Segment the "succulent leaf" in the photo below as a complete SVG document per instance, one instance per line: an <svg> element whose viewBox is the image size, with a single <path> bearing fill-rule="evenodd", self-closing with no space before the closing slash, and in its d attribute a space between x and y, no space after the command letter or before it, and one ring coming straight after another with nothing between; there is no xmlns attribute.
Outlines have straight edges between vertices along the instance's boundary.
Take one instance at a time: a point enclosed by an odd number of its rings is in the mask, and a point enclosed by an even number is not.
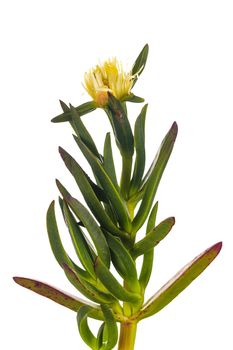
<svg viewBox="0 0 233 350"><path fill-rule="evenodd" d="M95 270L96 274L102 283L111 294L118 299L123 301L127 301L132 303L136 303L140 301L141 297L139 294L130 292L125 289L117 280L109 270L103 263L99 257L98 256L95 262Z"/></svg>
<svg viewBox="0 0 233 350"><path fill-rule="evenodd" d="M145 165L145 121L147 109L148 105L146 105L142 108L141 112L136 120L135 124L134 133L134 143L136 151L136 156L134 168L133 175L130 186L130 196L131 196L136 193L141 184L141 181L144 173Z"/></svg>
<svg viewBox="0 0 233 350"><path fill-rule="evenodd" d="M150 248L145 254L144 252L142 266L140 275L139 280L141 287L145 290L146 287L150 279L151 274L153 266L154 256L154 248ZM147 234L152 231L155 226L158 208L158 202L156 202L152 210L151 211L147 224L146 233Z"/></svg>
<svg viewBox="0 0 233 350"><path fill-rule="evenodd" d="M145 221L151 208L159 183L172 151L177 136L178 128L175 121L169 131L165 137L149 170L143 181L143 195L141 204L137 213L133 221L133 231L134 233L138 231Z"/></svg>
<svg viewBox="0 0 233 350"><path fill-rule="evenodd" d="M216 257L219 253L222 247L222 242L218 242L220 243L215 244L203 252L185 266L170 280L152 297L145 303L138 314L134 316L138 320L140 320L150 316L158 312L162 309L168 304L178 295L195 279L201 274Z"/></svg>
<svg viewBox="0 0 233 350"><path fill-rule="evenodd" d="M103 320L103 315L101 310L99 306L92 303L88 301L78 298L60 290L43 282L28 278L20 277L13 277L14 281L21 286L30 290L55 302L73 311L77 312L81 307L86 305L90 306L90 317L100 320Z"/></svg>
<svg viewBox="0 0 233 350"><path fill-rule="evenodd" d="M95 175L98 179L103 189L111 204L114 209L118 219L121 227L127 232L130 232L132 227L125 202L118 190L114 185L109 176L104 169L102 165L95 155L87 148L80 138L74 136L76 142L89 163Z"/></svg>
<svg viewBox="0 0 233 350"><path fill-rule="evenodd" d="M90 213L77 199L73 198L61 183L57 179L57 185L63 197L77 217L82 222L84 226L87 230L90 235L95 246L98 254L102 259L104 263L108 266L110 265L110 254L106 239L102 231Z"/></svg>
<svg viewBox="0 0 233 350"><path fill-rule="evenodd" d="M76 110L79 115L80 116L84 115L93 111L97 108L94 102L93 101L89 101L89 102L84 103L77 107L75 107ZM51 120L51 122L56 123L71 121L72 121L72 117L71 112L67 110L67 111L55 117Z"/></svg>
<svg viewBox="0 0 233 350"><path fill-rule="evenodd" d="M134 81L133 86L134 86L138 78L138 77L143 71L145 67L148 55L149 49L149 48L148 44L146 44L141 51L134 64L132 68L132 74L137 76L134 79Z"/></svg>
<svg viewBox="0 0 233 350"><path fill-rule="evenodd" d="M158 245L160 241L164 239L170 231L175 223L175 218L173 217L169 217L163 221L146 235L145 237L135 244L132 250L132 254L134 258L135 258L141 255Z"/></svg>

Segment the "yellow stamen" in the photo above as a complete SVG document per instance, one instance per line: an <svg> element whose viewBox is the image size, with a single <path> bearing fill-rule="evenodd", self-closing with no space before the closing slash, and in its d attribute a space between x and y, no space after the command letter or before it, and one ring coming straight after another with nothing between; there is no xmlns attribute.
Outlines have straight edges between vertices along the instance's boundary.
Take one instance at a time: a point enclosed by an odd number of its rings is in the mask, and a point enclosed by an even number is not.
<svg viewBox="0 0 233 350"><path fill-rule="evenodd" d="M115 57L104 62L102 65L98 65L90 70L90 71L85 73L84 80L84 87L88 93L93 99L96 103L98 107L103 107L107 104L108 100L108 91L112 94L118 99L120 100L130 94L134 79L134 77L130 72L126 73L122 65Z"/></svg>

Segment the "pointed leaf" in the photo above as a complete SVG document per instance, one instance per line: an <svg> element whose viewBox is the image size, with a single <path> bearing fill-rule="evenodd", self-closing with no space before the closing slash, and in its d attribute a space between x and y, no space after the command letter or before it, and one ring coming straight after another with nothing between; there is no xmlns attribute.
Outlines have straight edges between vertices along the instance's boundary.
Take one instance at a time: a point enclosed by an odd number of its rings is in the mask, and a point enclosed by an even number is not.
<svg viewBox="0 0 233 350"><path fill-rule="evenodd" d="M84 144L89 148L94 155L100 159L102 159L101 158L98 151L96 146L89 132L82 121L81 118L75 108L71 105L70 106L70 110L72 118L71 123L72 126L77 136L79 136Z"/></svg>
<svg viewBox="0 0 233 350"><path fill-rule="evenodd" d="M143 71L145 67L148 55L149 49L149 47L147 43L143 48L136 60L132 68L132 75L136 75L136 77L134 79L133 87L136 82L138 78L138 77Z"/></svg>
<svg viewBox="0 0 233 350"><path fill-rule="evenodd" d="M144 191L142 201L138 211L133 222L133 232L136 233L145 221L153 203L154 198L160 181L163 173L168 161L172 151L174 144L177 135L178 129L176 122L174 122L171 128L165 137L150 169L144 180Z"/></svg>
<svg viewBox="0 0 233 350"><path fill-rule="evenodd" d="M100 225L114 234L119 235L123 235L122 231L118 229L118 228L112 221L106 213L102 205L97 197L84 172L77 162L63 149L59 146L59 152L67 167L71 173L74 177L79 188L82 193L85 200L90 209L98 221L99 221Z"/></svg>
<svg viewBox="0 0 233 350"><path fill-rule="evenodd" d="M93 285L92 285L86 281L82 280L73 269L68 266L69 265L63 264L63 268L69 280L81 293L89 299L97 303L112 303L116 301L116 300L111 294L100 291L98 288Z"/></svg>
<svg viewBox="0 0 233 350"><path fill-rule="evenodd" d="M131 291L133 291L140 292L140 288L139 283L137 277L137 272L135 263L132 258L131 256L125 247L121 242L120 239L113 237L110 233L106 232L105 233L106 237L111 253L111 259L116 269L123 279L127 281Z"/></svg>
<svg viewBox="0 0 233 350"><path fill-rule="evenodd" d="M90 235L94 244L99 255L108 267L110 263L110 254L106 239L103 233L98 225L92 216L89 212L77 199L73 198L61 183L57 180L56 182L59 190L65 200L69 205L72 210L85 227Z"/></svg>
<svg viewBox="0 0 233 350"><path fill-rule="evenodd" d="M130 95L126 95L122 100L121 98L121 102L130 102L137 103L141 103L145 101L144 98L137 96L131 93Z"/></svg>
<svg viewBox="0 0 233 350"><path fill-rule="evenodd" d="M153 266L154 254L154 248L152 248L145 253L144 253L143 257L143 261L140 275L139 280L141 286L145 291L146 286L147 286L150 279L151 274ZM147 224L146 234L147 234L152 231L155 226L158 208L158 202L156 202L150 214Z"/></svg>
<svg viewBox="0 0 233 350"><path fill-rule="evenodd" d="M87 305L91 307L92 311L90 317L101 320L103 319L103 315L98 305L96 305L88 301L83 300L60 290L40 281L22 277L13 277L14 281L21 286L49 299L76 312L80 309L81 306Z"/></svg>
<svg viewBox="0 0 233 350"><path fill-rule="evenodd" d="M54 200L50 205L47 214L47 227L48 235L51 247L51 248L56 259L60 266L63 268L63 264L67 264L67 265L75 270L79 275L80 276L86 280L92 280L92 278L89 273L83 270L74 263L70 258L66 252L62 244L59 233L55 215Z"/></svg>
<svg viewBox="0 0 233 350"><path fill-rule="evenodd" d="M105 110L106 110L108 116L110 120L112 126L116 141L116 143L122 155L132 157L134 150L134 142L133 135L126 111L121 102L113 96L113 95L109 93L108 104Z"/></svg>
<svg viewBox="0 0 233 350"><path fill-rule="evenodd" d="M126 205L120 194L114 185L109 176L104 169L102 165L95 155L89 150L81 140L81 139L74 136L76 142L89 163L95 175L98 179L109 200L117 215L117 217L121 226L126 232L130 232L131 228L131 222L128 213Z"/></svg>
<svg viewBox="0 0 233 350"><path fill-rule="evenodd" d="M84 115L93 111L97 108L93 100L89 102L87 102L75 108L78 113L80 116ZM66 111L66 112L59 115L55 117L51 120L53 123L57 123L71 121L72 119L72 117L70 111ZM66 104L62 103L64 104L62 107Z"/></svg>
<svg viewBox="0 0 233 350"><path fill-rule="evenodd" d="M219 253L222 247L222 242L219 242L206 250L199 255L193 260L185 266L169 281L151 298L146 302L138 314L133 316L138 320L148 317L156 313L162 309L168 304L179 294L195 279L201 274L216 257Z"/></svg>
<svg viewBox="0 0 233 350"><path fill-rule="evenodd" d="M64 201L63 207L65 219L70 233L75 250L81 262L85 269L89 272L91 276L95 279L94 264L94 260L92 254L83 234L82 230L77 224L77 223L74 218L67 205Z"/></svg>
<svg viewBox="0 0 233 350"><path fill-rule="evenodd" d="M106 266L104 265L99 257L98 256L95 262L95 270L96 274L102 283L109 292L115 297L120 300L135 303L139 301L140 301L141 297L139 294L130 292L128 291L124 288L122 286L112 274Z"/></svg>
<svg viewBox="0 0 233 350"><path fill-rule="evenodd" d="M118 187L117 177L116 176L115 167L113 158L111 142L111 138L110 133L107 133L106 136L104 146L104 161L103 166L107 174L108 174L116 188Z"/></svg>
<svg viewBox="0 0 233 350"><path fill-rule="evenodd" d="M138 188L140 187L142 178L144 173L145 165L145 121L147 109L148 105L145 105L142 109L142 110L137 119L135 123L134 136L134 141L136 152L136 156L133 175L131 182L130 189L130 196L137 192Z"/></svg>
<svg viewBox="0 0 233 350"><path fill-rule="evenodd" d="M168 218L163 221L151 231L141 240L135 244L132 250L132 256L135 258L143 254L148 251L152 248L156 246L159 242L165 238L172 228L175 223L175 218L173 217L169 217L171 218Z"/></svg>
<svg viewBox="0 0 233 350"><path fill-rule="evenodd" d="M61 107L64 113L66 112L70 112L70 109L66 103L61 100L59 100Z"/></svg>

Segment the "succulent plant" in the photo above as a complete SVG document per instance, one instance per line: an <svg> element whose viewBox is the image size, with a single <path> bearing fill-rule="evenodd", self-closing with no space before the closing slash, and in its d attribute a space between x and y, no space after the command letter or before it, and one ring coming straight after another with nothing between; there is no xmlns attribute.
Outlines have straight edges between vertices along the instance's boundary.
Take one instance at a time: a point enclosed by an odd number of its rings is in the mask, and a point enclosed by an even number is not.
<svg viewBox="0 0 233 350"><path fill-rule="evenodd" d="M86 299L72 296L49 285L29 278L14 277L15 282L76 312L79 332L85 343L93 350L111 350L118 344L118 350L133 350L138 322L157 313L168 304L194 280L211 263L221 250L222 242L215 244L206 250L189 263L148 300L144 301L145 292L152 272L154 252L157 246L170 232L175 222L174 217L169 217L157 224L158 202L154 202L160 181L174 146L178 129L175 121L165 136L157 153L149 169L145 173L145 122L147 111L147 105L143 106L136 120L133 132L127 113L127 102L142 103L144 99L133 94L131 90L144 69L148 54L148 45L145 45L129 72L125 72L121 63L115 58L95 67L85 74L84 87L93 99L75 108L60 101L63 113L51 120L55 123L69 122L74 132L74 139L91 168L95 181L84 171L76 160L60 146L59 152L67 168L73 176L86 203L86 207L77 199L73 197L60 181L56 181L60 194L59 201L60 209L69 232L77 255L77 261L73 261L63 247L56 220L54 200L50 205L47 214L47 231L53 254L70 282ZM110 123L117 147L122 159L122 167L120 183L117 178L111 144L111 133L106 134L103 153L99 152L93 139L83 121L85 114L93 112L97 107L105 111ZM93 335L88 323L88 318L93 318L101 322L97 336ZM146 222L145 233L143 239L138 239L137 234ZM136 265L136 260L142 255L142 264L138 272ZM118 338L118 323L121 332Z"/></svg>

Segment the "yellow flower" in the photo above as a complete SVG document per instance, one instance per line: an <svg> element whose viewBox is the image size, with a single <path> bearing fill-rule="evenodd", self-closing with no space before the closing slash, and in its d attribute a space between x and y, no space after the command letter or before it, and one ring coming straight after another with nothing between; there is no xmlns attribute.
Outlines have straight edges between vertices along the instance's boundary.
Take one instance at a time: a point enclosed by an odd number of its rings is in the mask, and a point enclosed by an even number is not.
<svg viewBox="0 0 233 350"><path fill-rule="evenodd" d="M84 80L84 87L88 93L93 99L96 103L98 107L103 107L107 104L108 100L108 92L115 96L116 98L120 100L130 94L134 79L135 76L130 72L126 73L123 69L122 65L115 57L106 61L102 64L96 66L89 71L85 73Z"/></svg>

